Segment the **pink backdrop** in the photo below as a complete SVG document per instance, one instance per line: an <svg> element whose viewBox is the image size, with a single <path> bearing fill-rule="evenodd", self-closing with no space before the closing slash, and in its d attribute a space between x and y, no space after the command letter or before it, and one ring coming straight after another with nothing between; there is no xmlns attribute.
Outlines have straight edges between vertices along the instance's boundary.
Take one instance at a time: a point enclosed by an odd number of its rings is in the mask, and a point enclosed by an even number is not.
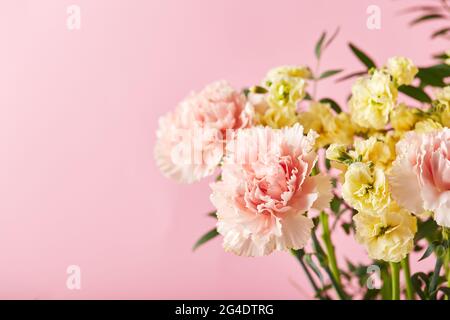
<svg viewBox="0 0 450 320"><path fill-rule="evenodd" d="M347 41L352 41L369 52L381 63L391 55L407 55L420 65L430 63L430 54L445 49L446 44L439 40L429 41L430 25L407 29L408 17L398 15L398 10L413 1L351 0L330 1L314 0L241 1L237 0L39 0L2 0L0 4L0 230L0 298L52 298L309 298L309 286L294 259L284 252L261 258L241 258L222 252L219 238L192 254L191 246L202 233L213 226L214 221L204 215L211 210L208 181L191 186L178 185L160 175L152 158L158 117L168 111L192 89L198 89L216 79L227 79L237 87L258 82L269 68L282 64L314 64L313 47L322 30L332 30L341 25L341 34L324 57L323 69L344 67L349 71L356 71L359 65L346 46ZM342 103L349 92L350 82L336 84L328 79L319 85L319 95L332 96ZM81 7L81 31L69 31L66 26L66 7L72 3ZM73 264L81 266L82 290L67 290L66 285L66 267ZM368 30L366 9L369 4L377 4L382 10L381 30ZM340 236L339 257L363 257L361 247Z"/></svg>

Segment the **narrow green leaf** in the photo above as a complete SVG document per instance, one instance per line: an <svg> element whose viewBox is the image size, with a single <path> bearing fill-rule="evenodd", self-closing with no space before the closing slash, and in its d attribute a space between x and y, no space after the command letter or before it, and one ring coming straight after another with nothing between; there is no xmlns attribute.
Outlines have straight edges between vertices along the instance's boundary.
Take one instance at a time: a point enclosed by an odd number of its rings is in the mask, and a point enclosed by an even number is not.
<svg viewBox="0 0 450 320"><path fill-rule="evenodd" d="M425 259L431 255L434 251L436 247L439 243L440 242L434 241L428 247L422 256L418 261L421 261Z"/></svg>
<svg viewBox="0 0 450 320"><path fill-rule="evenodd" d="M348 235L349 235L352 228L352 224L350 223L342 223L342 225L341 225L344 230L344 232Z"/></svg>
<svg viewBox="0 0 450 320"><path fill-rule="evenodd" d="M331 168L331 161L330 160L326 158L325 161L325 165L327 170L330 170Z"/></svg>
<svg viewBox="0 0 450 320"><path fill-rule="evenodd" d="M199 247L207 242L212 239L219 235L219 234L216 229L217 228L214 228L203 235L194 245L192 250L194 251Z"/></svg>
<svg viewBox="0 0 450 320"><path fill-rule="evenodd" d="M363 76L367 74L367 70L363 71L354 72L352 73L341 77L336 80L336 82L341 82L355 77L359 77Z"/></svg>
<svg viewBox="0 0 450 320"><path fill-rule="evenodd" d="M400 14L404 13L408 13L420 11L429 11L433 12L440 11L441 7L442 6L430 5L418 5L416 6L412 6L399 11Z"/></svg>
<svg viewBox="0 0 450 320"><path fill-rule="evenodd" d="M304 260L306 263L313 271L319 279L322 284L323 287L324 283L324 282L322 274L318 266L317 265L313 260L311 255L309 254L307 254L304 256Z"/></svg>
<svg viewBox="0 0 450 320"><path fill-rule="evenodd" d="M323 32L321 36L316 44L315 49L315 54L318 59L320 59L322 51L322 47L326 36L326 32Z"/></svg>
<svg viewBox="0 0 450 320"><path fill-rule="evenodd" d="M207 214L209 217L217 218L217 211L214 211Z"/></svg>
<svg viewBox="0 0 450 320"><path fill-rule="evenodd" d="M414 242L417 244L418 241L425 238L431 242L437 239L435 238L438 233L438 226L434 219L432 218L427 219L429 220L423 221L423 222L419 220L418 223L418 230L415 236Z"/></svg>
<svg viewBox="0 0 450 320"><path fill-rule="evenodd" d="M410 26L411 26L427 21L437 19L442 19L446 18L446 16L442 14L436 13L432 13L434 14L429 14L423 15L417 18L410 22Z"/></svg>
<svg viewBox="0 0 450 320"><path fill-rule="evenodd" d="M324 98L320 100L321 103L325 103L329 104L332 109L337 113L341 113L342 111L341 107L339 106L337 102L330 98Z"/></svg>
<svg viewBox="0 0 450 320"><path fill-rule="evenodd" d="M440 60L444 60L448 58L447 54L444 52L440 52L442 53L437 53L433 55L433 58L436 59Z"/></svg>
<svg viewBox="0 0 450 320"><path fill-rule="evenodd" d="M340 29L340 27L337 27L335 31L331 37L329 38L324 46L325 49L332 43L339 33Z"/></svg>
<svg viewBox="0 0 450 320"><path fill-rule="evenodd" d="M417 73L416 77L420 79L424 85L428 85L436 87L443 87L446 85L444 81L447 77L450 77L450 66L442 63L437 65L426 67L419 68L419 72Z"/></svg>
<svg viewBox="0 0 450 320"><path fill-rule="evenodd" d="M408 96L413 98L418 101L427 103L431 102L431 99L422 89L415 87L407 85L403 85L398 88L398 90Z"/></svg>
<svg viewBox="0 0 450 320"><path fill-rule="evenodd" d="M376 68L376 64L374 62L368 55L361 51L361 50L351 43L348 44L350 48L355 55L367 68L369 70L372 68Z"/></svg>
<svg viewBox="0 0 450 320"><path fill-rule="evenodd" d="M439 287L439 291L443 292L450 300L450 288L446 287L441 287L440 289Z"/></svg>
<svg viewBox="0 0 450 320"><path fill-rule="evenodd" d="M339 214L341 205L342 203L342 199L335 196L334 196L330 203L330 207L332 211L336 214Z"/></svg>
<svg viewBox="0 0 450 320"><path fill-rule="evenodd" d="M436 31L432 34L431 38L433 38L433 39L440 36L446 35L450 30L450 28L446 27L447 28L443 28Z"/></svg>
<svg viewBox="0 0 450 320"><path fill-rule="evenodd" d="M319 79L324 79L330 77L339 73L343 71L342 69L336 69L332 70L329 70L322 73L319 77Z"/></svg>
<svg viewBox="0 0 450 320"><path fill-rule="evenodd" d="M415 273L412 277L412 283L415 291L423 301L428 299L428 293L427 295L428 287L428 277L425 273L421 272L417 272L419 273ZM425 285L425 289L424 290L423 285Z"/></svg>
<svg viewBox="0 0 450 320"><path fill-rule="evenodd" d="M265 88L260 86L254 86L250 88L250 91L257 94L263 94L268 92L269 91Z"/></svg>

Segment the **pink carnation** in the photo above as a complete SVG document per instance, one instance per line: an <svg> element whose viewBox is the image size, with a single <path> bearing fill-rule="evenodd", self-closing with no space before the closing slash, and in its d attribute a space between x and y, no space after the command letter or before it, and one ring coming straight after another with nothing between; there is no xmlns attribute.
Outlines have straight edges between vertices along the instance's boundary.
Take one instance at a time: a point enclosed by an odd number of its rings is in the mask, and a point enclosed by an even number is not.
<svg viewBox="0 0 450 320"><path fill-rule="evenodd" d="M213 174L223 155L227 131L247 127L251 124L251 114L246 107L245 97L236 91L225 80L210 84L198 93L193 93L178 105L175 111L160 118L155 151L156 163L165 175L180 182L191 183Z"/></svg>
<svg viewBox="0 0 450 320"><path fill-rule="evenodd" d="M277 130L266 127L257 127L238 131L235 140L229 143L223 165L222 180L211 185L213 192L210 199L217 209L218 222L217 231L224 236L224 249L243 256L260 256L269 254L275 250L299 249L305 246L310 237L313 221L304 214L312 208L322 209L328 205L331 198L331 185L329 179L323 175L309 176L317 160L313 147L317 134L310 132L307 136L303 136L303 127L297 124L293 127Z"/></svg>
<svg viewBox="0 0 450 320"><path fill-rule="evenodd" d="M390 177L390 182L393 196L396 201L408 210L416 214L420 214L426 211L433 211L436 222L441 226L450 227L450 129L444 127L444 129L424 134L420 134L413 132L408 133L405 138L397 144L397 158L394 163Z"/></svg>

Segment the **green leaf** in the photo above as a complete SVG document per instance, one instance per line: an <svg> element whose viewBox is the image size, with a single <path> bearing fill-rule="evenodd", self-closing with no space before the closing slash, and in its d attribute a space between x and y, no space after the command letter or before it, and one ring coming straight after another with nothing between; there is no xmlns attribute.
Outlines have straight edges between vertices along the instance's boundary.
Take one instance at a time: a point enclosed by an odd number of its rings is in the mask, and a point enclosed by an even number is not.
<svg viewBox="0 0 450 320"><path fill-rule="evenodd" d="M260 86L254 86L250 88L250 91L257 94L263 94L268 92L269 91L265 88Z"/></svg>
<svg viewBox="0 0 450 320"><path fill-rule="evenodd" d="M217 218L217 211L213 211L207 214L209 217Z"/></svg>
<svg viewBox="0 0 450 320"><path fill-rule="evenodd" d="M448 57L446 53L445 52L441 52L441 53L434 54L433 57L434 59L443 60L447 59Z"/></svg>
<svg viewBox="0 0 450 320"><path fill-rule="evenodd" d="M367 70L362 71L354 72L353 73L346 75L337 79L336 82L341 82L355 77L359 77L363 76L367 74Z"/></svg>
<svg viewBox="0 0 450 320"><path fill-rule="evenodd" d="M438 226L435 221L434 219L430 218L429 219L423 222L419 220L418 223L418 230L415 236L414 242L416 243L420 240L425 238L428 240L432 240L429 242L436 240L436 236L438 233Z"/></svg>
<svg viewBox="0 0 450 320"><path fill-rule="evenodd" d="M431 99L422 89L415 87L407 85L402 85L397 89L401 92L410 97L415 99L416 100L421 102L430 103Z"/></svg>
<svg viewBox="0 0 450 320"><path fill-rule="evenodd" d="M344 230L344 232L348 235L349 235L352 228L352 223L342 223L342 225L341 225Z"/></svg>
<svg viewBox="0 0 450 320"><path fill-rule="evenodd" d="M334 70L329 70L322 73L319 77L319 79L324 79L330 77L343 71L342 69L332 69Z"/></svg>
<svg viewBox="0 0 450 320"><path fill-rule="evenodd" d="M216 229L217 228L214 228L203 235L194 245L192 250L194 251L199 247L207 242L212 239L219 235L219 234Z"/></svg>
<svg viewBox="0 0 450 320"><path fill-rule="evenodd" d="M431 14L429 14L423 15L417 18L410 22L410 26L411 26L427 21L437 19L441 19L446 18L446 16L441 14L435 13Z"/></svg>
<svg viewBox="0 0 450 320"><path fill-rule="evenodd" d="M450 300L450 288L446 287L441 287L440 289L439 287L439 291L443 292Z"/></svg>
<svg viewBox="0 0 450 320"><path fill-rule="evenodd" d="M450 31L450 28L446 27L447 28L443 28L438 30L433 33L431 37L434 39L434 38L445 35Z"/></svg>
<svg viewBox="0 0 450 320"><path fill-rule="evenodd" d="M313 260L311 255L310 254L306 254L304 257L304 259L306 263L313 271L319 279L322 284L323 287L324 283L324 282L322 274L319 268L315 262Z"/></svg>
<svg viewBox="0 0 450 320"><path fill-rule="evenodd" d="M325 166L327 170L330 170L331 168L331 163L330 159L327 159L326 157L325 162Z"/></svg>
<svg viewBox="0 0 450 320"><path fill-rule="evenodd" d="M321 36L316 44L315 49L315 54L318 60L319 59L320 59L322 51L322 47L326 36L326 32L323 32Z"/></svg>
<svg viewBox="0 0 450 320"><path fill-rule="evenodd" d="M325 49L332 43L339 33L340 29L340 27L339 28L338 26L333 34L328 40L324 46L324 50Z"/></svg>
<svg viewBox="0 0 450 320"><path fill-rule="evenodd" d="M445 78L450 77L450 66L445 64L440 64L428 67L419 68L419 72L417 73L416 77L420 79L424 85L428 85L436 87L443 87L446 85L444 81Z"/></svg>
<svg viewBox="0 0 450 320"><path fill-rule="evenodd" d="M341 205L342 203L342 199L338 197L334 196L330 203L330 207L332 211L336 214L339 214Z"/></svg>
<svg viewBox="0 0 450 320"><path fill-rule="evenodd" d="M372 68L376 68L376 66L373 60L358 48L354 45L351 43L348 44L350 48L355 55L367 68L369 70Z"/></svg>
<svg viewBox="0 0 450 320"><path fill-rule="evenodd" d="M330 107L338 114L342 112L342 110L340 106L339 106L337 102L330 98L324 98L319 101L322 103L326 103L330 104Z"/></svg>
<svg viewBox="0 0 450 320"><path fill-rule="evenodd" d="M428 288L428 277L425 273L421 272L417 272L419 273L415 273L412 277L412 283L415 291L423 301L428 299L428 292L427 294ZM423 285L425 285L425 287L423 290Z"/></svg>
<svg viewBox="0 0 450 320"><path fill-rule="evenodd" d="M421 261L425 259L431 255L434 251L436 247L440 244L438 241L433 241L428 247L422 256L418 261Z"/></svg>

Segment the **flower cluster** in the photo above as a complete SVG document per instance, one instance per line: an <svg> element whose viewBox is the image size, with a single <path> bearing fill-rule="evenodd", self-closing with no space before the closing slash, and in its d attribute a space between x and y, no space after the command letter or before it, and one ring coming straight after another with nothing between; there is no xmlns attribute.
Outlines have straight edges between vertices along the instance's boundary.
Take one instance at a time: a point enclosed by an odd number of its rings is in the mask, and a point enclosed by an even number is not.
<svg viewBox="0 0 450 320"><path fill-rule="evenodd" d="M416 216L420 217L427 213L431 213L438 224L444 227L450 227L450 132L445 121L450 114L448 90L449 86L436 93L436 100L426 109L413 108L397 101L399 86L411 84L418 70L409 59L401 57L390 58L385 68L371 70L368 76L358 79L352 89L352 96L349 102L352 120L367 130L364 137L355 137L353 145L349 147L333 143L327 150L327 158L340 164L345 173L342 189L343 199L358 212L353 218L356 226L356 239L365 246L370 257L391 262L398 262L405 258L413 248L417 225Z"/></svg>
<svg viewBox="0 0 450 320"><path fill-rule="evenodd" d="M216 228L201 239L200 244L216 235L222 235L224 250L243 256L264 256L276 251L290 250L302 261L306 246L311 240L318 260L328 273L339 297L345 297L330 235L328 217L333 217L335 226L344 213L351 213L349 225L357 242L363 245L372 259L395 264L405 260L416 245L415 238L421 224L428 219L433 219L446 238L450 224L450 85L434 91L434 100L427 101L428 95L413 85L419 70L409 58L393 57L381 68L371 67L365 75L354 82L348 104L348 112L343 111L331 98L317 99L307 91L321 79L306 66L283 66L270 70L260 84L238 91L223 80L209 85L198 93L193 93L180 103L177 108L160 119L155 150L156 162L164 174L180 182L192 183L218 172L217 179L210 184L212 191L210 199L215 208ZM423 102L420 107L412 107L400 99L402 93L414 96L417 90L422 94L417 101ZM315 235L317 228L322 229L326 253Z"/></svg>

